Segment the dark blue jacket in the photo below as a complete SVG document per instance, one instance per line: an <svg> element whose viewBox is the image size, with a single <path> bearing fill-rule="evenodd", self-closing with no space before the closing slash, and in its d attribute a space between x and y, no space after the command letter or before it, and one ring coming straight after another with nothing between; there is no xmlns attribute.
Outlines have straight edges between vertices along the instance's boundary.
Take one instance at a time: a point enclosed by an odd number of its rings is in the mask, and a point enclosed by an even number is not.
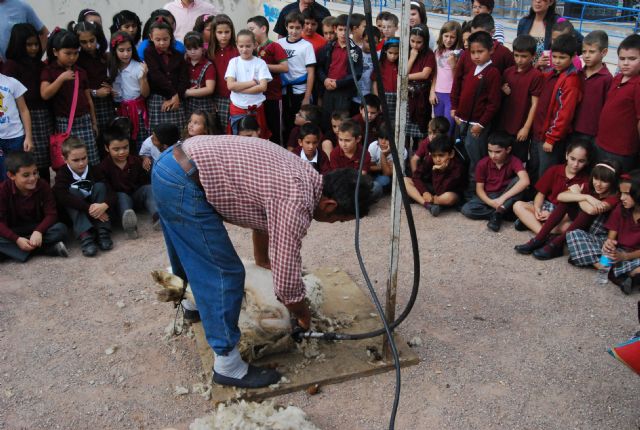
<svg viewBox="0 0 640 430"><path fill-rule="evenodd" d="M324 87L324 80L327 78L332 59L332 54L334 47L337 43L337 39L328 43L318 51L317 60L317 68L318 82L321 87ZM350 38L348 41L349 49L349 53L354 63L354 67L356 75L355 80L359 81L362 75L363 65L362 51ZM357 93L356 87L349 63L345 66L347 68L345 77L336 81L337 90L346 89L353 89L353 94Z"/></svg>

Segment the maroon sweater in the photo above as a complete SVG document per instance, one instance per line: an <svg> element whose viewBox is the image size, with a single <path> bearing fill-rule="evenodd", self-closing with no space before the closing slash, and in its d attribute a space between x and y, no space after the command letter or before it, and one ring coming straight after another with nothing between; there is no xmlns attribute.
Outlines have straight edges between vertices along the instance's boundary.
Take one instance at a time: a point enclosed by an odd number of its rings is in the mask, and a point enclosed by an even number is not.
<svg viewBox="0 0 640 430"><path fill-rule="evenodd" d="M469 69L468 73L459 79L454 79L454 82L451 94L451 101L452 109L456 111L456 115L463 120L473 122L477 122L486 127L490 125L495 115L499 111L501 100L501 75L497 68L491 64L475 77L474 75L475 67ZM484 82L481 90L475 98L476 91L481 82Z"/></svg>
<svg viewBox="0 0 640 430"><path fill-rule="evenodd" d="M34 231L37 231L43 234L57 221L57 211L54 196L51 189L46 181L39 179L34 192L27 196L22 195L15 185L14 181L8 179L0 183L0 236L14 242L20 237L13 230L14 228L35 225Z"/></svg>
<svg viewBox="0 0 640 430"><path fill-rule="evenodd" d="M136 155L128 155L127 163L123 169L119 168L113 161L111 157L107 156L98 166L104 176L106 182L114 192L122 192L128 194L132 194L139 188L150 183L149 173L142 167L142 159Z"/></svg>
<svg viewBox="0 0 640 430"><path fill-rule="evenodd" d="M87 72L90 89L95 90L100 89L102 84L108 81L107 62L105 57L95 57L81 50L78 58L77 65Z"/></svg>
<svg viewBox="0 0 640 430"><path fill-rule="evenodd" d="M148 80L151 93L158 94L167 100L178 94L181 99L184 98L184 93L190 87L189 68L182 54L172 50L168 58L168 63L163 59L163 55L159 54L151 42L144 51L144 56L148 69Z"/></svg>

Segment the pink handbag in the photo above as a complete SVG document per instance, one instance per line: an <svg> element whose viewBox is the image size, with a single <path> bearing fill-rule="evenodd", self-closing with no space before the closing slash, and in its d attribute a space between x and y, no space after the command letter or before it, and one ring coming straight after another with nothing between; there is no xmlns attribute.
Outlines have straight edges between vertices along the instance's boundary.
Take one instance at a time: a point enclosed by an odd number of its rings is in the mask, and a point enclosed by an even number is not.
<svg viewBox="0 0 640 430"><path fill-rule="evenodd" d="M56 133L50 136L50 155L51 165L54 170L57 170L66 164L62 152L62 145L66 139L70 136L75 115L79 90L79 74L77 70L75 71L74 91L70 113L68 119L67 130L63 133Z"/></svg>

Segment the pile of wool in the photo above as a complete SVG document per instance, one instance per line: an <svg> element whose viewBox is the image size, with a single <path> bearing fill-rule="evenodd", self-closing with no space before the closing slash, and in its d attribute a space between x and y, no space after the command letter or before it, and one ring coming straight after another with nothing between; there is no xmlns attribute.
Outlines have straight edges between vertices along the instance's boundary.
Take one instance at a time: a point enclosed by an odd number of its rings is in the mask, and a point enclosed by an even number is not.
<svg viewBox="0 0 640 430"><path fill-rule="evenodd" d="M189 425L189 430L215 430L219 429L238 430L319 430L314 424L307 420L306 414L299 408L294 406L282 407L277 407L271 402L258 403L242 401L229 404L219 404L213 414L197 419Z"/></svg>

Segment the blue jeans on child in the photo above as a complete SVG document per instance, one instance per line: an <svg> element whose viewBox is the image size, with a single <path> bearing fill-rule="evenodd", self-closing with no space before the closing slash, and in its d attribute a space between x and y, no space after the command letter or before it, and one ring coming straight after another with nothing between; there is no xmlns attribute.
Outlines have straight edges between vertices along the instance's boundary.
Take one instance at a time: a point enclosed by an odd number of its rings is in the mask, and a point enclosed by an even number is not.
<svg viewBox="0 0 640 430"><path fill-rule="evenodd" d="M165 151L157 161L152 172L152 182L153 192L157 199L158 212L173 273L189 282L199 311L208 343L218 356L228 354L236 345L241 337L238 322L244 291L245 272L244 267L231 242L221 217L207 201L203 191L180 166L173 157L172 148ZM189 174L193 174L198 170L194 167Z"/></svg>
<svg viewBox="0 0 640 430"><path fill-rule="evenodd" d="M66 239L68 229L65 224L59 222L52 225L43 235L41 247L31 252L21 250L16 243L16 242L0 237L0 255L4 255L20 262L24 262L34 253L42 251L55 244ZM19 226L11 229L16 233L22 237L29 238L37 225L35 224L29 225Z"/></svg>
<svg viewBox="0 0 640 430"><path fill-rule="evenodd" d="M121 220L125 210L144 207L151 215L155 215L158 211L155 199L152 190L152 186L150 184L139 187L132 195L122 192L117 192L118 206L118 213Z"/></svg>
<svg viewBox="0 0 640 430"><path fill-rule="evenodd" d="M0 182L6 179L6 172L4 160L9 153L23 151L23 146L25 137L24 135L16 138L6 139L0 139Z"/></svg>

